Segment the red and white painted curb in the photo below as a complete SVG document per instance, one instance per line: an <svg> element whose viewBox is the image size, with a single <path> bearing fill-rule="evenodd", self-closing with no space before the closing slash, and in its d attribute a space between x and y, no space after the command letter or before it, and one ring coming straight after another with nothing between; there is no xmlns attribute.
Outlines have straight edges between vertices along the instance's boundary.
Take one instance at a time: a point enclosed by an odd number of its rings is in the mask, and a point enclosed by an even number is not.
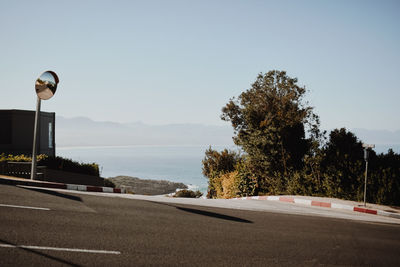
<svg viewBox="0 0 400 267"><path fill-rule="evenodd" d="M80 191L96 192L113 193L124 193L124 189L115 188L109 187L91 186L87 185L67 184L55 183L38 183L36 184L29 184L29 186L34 186L52 188L62 189Z"/></svg>
<svg viewBox="0 0 400 267"><path fill-rule="evenodd" d="M84 191L95 192L114 193L125 193L122 191L124 191L123 189L108 187L89 186L85 185L67 184L65 184L65 189L69 190Z"/></svg>
<svg viewBox="0 0 400 267"><path fill-rule="evenodd" d="M291 197L283 196L253 196L249 197L234 198L232 199L239 200L250 200L248 199L256 200L260 200L279 201L283 202L300 204L308 206L314 206L328 208L341 209L351 211L371 214L375 215L379 215L389 217L400 219L400 214L379 210L364 208L349 205L330 202L323 202L300 198Z"/></svg>
<svg viewBox="0 0 400 267"><path fill-rule="evenodd" d="M7 184L20 185L27 186L40 187L51 188L71 190L82 191L94 192L115 193L125 193L125 190L123 189L108 187L94 186L86 185L68 184L58 183L39 181L26 180L16 179L5 178L1 177L0 179L0 183Z"/></svg>

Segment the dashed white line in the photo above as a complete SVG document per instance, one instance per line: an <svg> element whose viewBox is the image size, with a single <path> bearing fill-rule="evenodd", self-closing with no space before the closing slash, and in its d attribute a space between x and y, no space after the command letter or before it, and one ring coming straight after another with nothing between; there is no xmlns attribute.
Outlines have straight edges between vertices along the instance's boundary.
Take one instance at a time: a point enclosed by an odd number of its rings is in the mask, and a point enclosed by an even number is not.
<svg viewBox="0 0 400 267"><path fill-rule="evenodd" d="M88 253L107 254L115 254L117 255L122 253L119 251L96 250L85 249L69 248L67 248L49 247L39 246L34 246L20 245L0 244L1 249L2 248L19 248L37 250L49 250L58 251L75 252Z"/></svg>
<svg viewBox="0 0 400 267"><path fill-rule="evenodd" d="M4 207L17 208L29 209L42 210L51 210L48 208L37 207L25 206L12 205L6 204L0 204L0 207Z"/></svg>

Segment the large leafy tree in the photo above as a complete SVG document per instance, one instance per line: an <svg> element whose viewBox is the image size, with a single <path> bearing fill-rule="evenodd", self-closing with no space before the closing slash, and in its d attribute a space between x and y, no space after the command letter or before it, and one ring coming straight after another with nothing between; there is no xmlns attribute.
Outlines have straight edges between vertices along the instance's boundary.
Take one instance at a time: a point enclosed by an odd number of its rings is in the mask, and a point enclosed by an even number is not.
<svg viewBox="0 0 400 267"><path fill-rule="evenodd" d="M324 185L327 196L362 201L364 192L365 167L364 152L361 141L353 133L343 128L334 130L330 133L328 142L322 151L324 156L321 162L321 166L324 177ZM373 150L369 149L368 166L367 193L367 201L375 203L396 205L400 205L400 155L393 152L393 150L389 150L387 154L381 154L377 155Z"/></svg>
<svg viewBox="0 0 400 267"><path fill-rule="evenodd" d="M331 131L328 142L323 149L324 158L321 163L321 165L324 175L324 181L327 195L329 196L357 200L361 200L363 192L364 169L365 167L362 143L353 133L348 131L344 128ZM370 158L377 158L374 152L370 151Z"/></svg>
<svg viewBox="0 0 400 267"><path fill-rule="evenodd" d="M222 110L221 118L226 121L230 121L234 129L234 142L244 150L248 156L248 166L257 179L262 191L277 191L283 187L284 180L288 178L292 171L303 169L303 159L306 154L311 152L313 141L319 138L319 121L313 110L304 99L306 89L297 84L297 79L289 77L285 71L270 71L264 74L259 74L256 80L248 90L240 94L238 98L232 98ZM310 135L306 138L305 129L310 130Z"/></svg>
<svg viewBox="0 0 400 267"><path fill-rule="evenodd" d="M374 153L371 153L369 159L370 166L368 172L367 201L375 203L400 206L400 154L395 153L391 148L387 154L380 154L375 156Z"/></svg>

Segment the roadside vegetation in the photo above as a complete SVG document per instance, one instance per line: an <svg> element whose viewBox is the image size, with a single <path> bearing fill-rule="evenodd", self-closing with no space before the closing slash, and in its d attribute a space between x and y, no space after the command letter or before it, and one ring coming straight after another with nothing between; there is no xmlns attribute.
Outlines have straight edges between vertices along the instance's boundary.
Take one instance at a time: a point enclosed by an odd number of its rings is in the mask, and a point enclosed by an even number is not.
<svg viewBox="0 0 400 267"><path fill-rule="evenodd" d="M116 188L115 182L114 184L110 179L105 178L104 181L104 185L105 187L109 187Z"/></svg>
<svg viewBox="0 0 400 267"><path fill-rule="evenodd" d="M334 197L350 200L363 201L365 166L363 144L353 133L344 128L332 130L329 134L320 130L319 118L305 99L306 89L298 85L297 79L289 77L284 71L271 71L259 75L251 87L236 98L232 98L222 109L221 119L231 122L234 132L233 140L240 152L227 150L217 151L210 148L206 151L203 161L203 174L209 182L207 198L228 198L242 196L287 194ZM386 153L377 154L369 148L367 195L367 202L400 206L400 155L390 150Z"/></svg>
<svg viewBox="0 0 400 267"><path fill-rule="evenodd" d="M95 176L99 176L99 165L95 163L83 163L60 157L51 157L42 154L37 156L37 164L40 166L45 166L50 169L60 170L64 171L77 173L91 175ZM4 153L0 155L0 163L9 161L14 162L31 162L32 158L28 156L24 155L5 155Z"/></svg>
<svg viewBox="0 0 400 267"><path fill-rule="evenodd" d="M176 192L173 196L173 197L190 198L199 198L203 195L199 190L195 191L184 189Z"/></svg>
<svg viewBox="0 0 400 267"><path fill-rule="evenodd" d="M136 177L124 176L117 176L115 177L110 177L104 180L112 182L118 188L125 188L126 191L131 192L136 194L149 195L163 195L173 193L179 188L182 189L187 189L186 184L169 181L163 180L141 179Z"/></svg>

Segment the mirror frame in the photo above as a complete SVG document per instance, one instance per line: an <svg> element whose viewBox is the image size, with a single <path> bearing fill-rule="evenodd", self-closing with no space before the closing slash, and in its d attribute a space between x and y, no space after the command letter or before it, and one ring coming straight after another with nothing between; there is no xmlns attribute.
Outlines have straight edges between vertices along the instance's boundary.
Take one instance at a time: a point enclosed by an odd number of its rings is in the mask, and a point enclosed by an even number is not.
<svg viewBox="0 0 400 267"><path fill-rule="evenodd" d="M35 90L38 97L43 100L47 100L53 97L56 92L59 81L59 79L56 73L52 71L45 71L36 79L35 86ZM46 88L42 89L44 88L39 89L37 84L39 79L46 73L48 73L54 78L55 82L54 91L50 88L46 86ZM48 92L46 91L51 91L51 96L49 97L43 97L43 92Z"/></svg>

